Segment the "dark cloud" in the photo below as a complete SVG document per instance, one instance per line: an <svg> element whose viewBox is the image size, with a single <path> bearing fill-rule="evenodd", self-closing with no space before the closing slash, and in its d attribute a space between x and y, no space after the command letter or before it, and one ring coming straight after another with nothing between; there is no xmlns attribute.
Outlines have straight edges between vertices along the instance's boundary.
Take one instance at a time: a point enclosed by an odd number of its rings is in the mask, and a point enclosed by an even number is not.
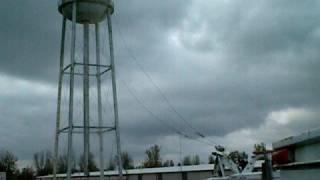
<svg viewBox="0 0 320 180"><path fill-rule="evenodd" d="M114 16L114 33L119 95L120 121L124 149L129 151L136 160L143 160L144 149L156 143L163 147L163 156L177 159L179 137L169 126L194 137L196 132L175 114L158 91L142 71L141 67L150 76L176 109L193 127L217 142L235 148L247 148L256 141L273 141L296 132L302 131L319 124L315 121L319 107L319 60L320 30L317 20L320 4L315 1L191 1L149 1L145 0L131 1L118 0L116 4L116 10ZM45 148L52 148L55 116L56 91L61 24L61 17L57 11L57 1L25 1L18 0L2 2L5 6L0 7L0 19L2 23L0 34L2 41L0 52L0 70L2 74L0 97L1 101L2 127L0 131L2 148L13 149L22 160L30 160L33 152ZM183 139L184 154L199 153L204 161L212 148L198 141ZM289 128L284 133L275 132L276 127L269 124L278 123L277 118L287 117L281 127ZM108 60L106 31L102 31L103 61ZM112 118L111 96L108 103L103 100L109 109L104 112L109 124ZM108 143L108 155L112 154L113 135L106 138ZM81 50L81 30L78 34L77 52ZM163 121L161 122L148 113L145 106ZM143 106L133 97L127 87L142 101ZM250 139L247 145L240 144L242 138ZM76 107L81 107L80 91ZM70 27L68 26L67 42L70 42ZM76 117L81 120L81 112L77 109ZM82 59L80 52L76 60ZM106 84L110 83L107 75ZM97 98L93 91L92 98ZM106 87L103 92L110 91ZM68 49L71 43L66 43ZM67 58L71 55L66 53ZM259 135L260 130L264 131Z"/></svg>
<svg viewBox="0 0 320 180"><path fill-rule="evenodd" d="M57 12L56 1L43 1L39 2L31 1L24 1L20 0L14 1L2 1L3 5L1 8L1 21L4 22L0 31L0 35L2 42L0 50L1 54L1 71L8 74L25 78L35 78L39 79L56 77L57 61L59 49L59 38L61 19Z"/></svg>

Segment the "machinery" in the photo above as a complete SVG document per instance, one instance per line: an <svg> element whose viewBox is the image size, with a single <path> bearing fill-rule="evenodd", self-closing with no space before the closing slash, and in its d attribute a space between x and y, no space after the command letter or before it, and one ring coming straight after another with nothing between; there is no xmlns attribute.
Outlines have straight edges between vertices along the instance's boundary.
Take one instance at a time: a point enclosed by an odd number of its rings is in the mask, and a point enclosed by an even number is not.
<svg viewBox="0 0 320 180"><path fill-rule="evenodd" d="M254 154L250 160L244 168L239 167L238 165L234 163L232 159L230 158L228 153L226 152L224 147L220 146L216 146L216 151L212 153L215 157L214 175L216 176L216 177L205 179L208 180L262 180L267 179L265 180L279 179L279 176L277 172L273 172L272 170L271 157L271 152L268 151L254 152ZM255 165L258 160L264 160L265 162L264 171L256 172L254 172ZM226 169L230 170L227 173Z"/></svg>

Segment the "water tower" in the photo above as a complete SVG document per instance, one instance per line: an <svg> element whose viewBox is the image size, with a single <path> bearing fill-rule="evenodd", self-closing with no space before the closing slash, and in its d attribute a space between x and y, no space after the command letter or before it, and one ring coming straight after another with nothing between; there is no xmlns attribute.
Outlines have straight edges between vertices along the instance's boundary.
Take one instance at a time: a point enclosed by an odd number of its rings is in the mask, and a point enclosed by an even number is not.
<svg viewBox="0 0 320 180"><path fill-rule="evenodd" d="M119 178L122 180L121 152L118 119L117 92L116 85L113 45L112 28L111 16L114 10L114 5L112 0L59 0L59 12L63 15L60 59L59 80L57 105L56 128L54 151L54 166L53 177L56 179L59 142L59 136L63 133L67 133L67 179L71 180L72 169L71 165L72 161L72 157L73 135L75 132L83 134L83 144L84 172L85 176L90 176L88 166L90 147L90 133L98 133L99 140L100 178L102 180L104 171L104 158L103 133L115 130L116 139L118 163ZM114 120L114 127L109 127L103 126L101 94L101 75L111 72L112 85ZM74 125L74 109L76 105L74 105L75 76L80 76L84 79L82 81L83 88L80 89L83 91L83 107L80 108L83 113L83 124L79 126ZM106 28L100 28L108 32L108 37L109 48L110 64L102 64L100 61L100 29L99 24L107 19L107 24ZM61 99L64 75L69 77L69 90L67 123L67 127L60 127L61 123ZM95 79L97 92L97 112L90 112L90 92L89 88L92 77ZM83 46L81 54L83 58L79 60L75 58L76 50L76 34L79 28L83 28L83 42L79 44ZM70 57L65 57L66 25L69 20L71 23L71 36ZM90 53L90 32L90 28L95 28L95 51ZM89 115L96 113L99 125L95 126L90 126ZM95 63L90 63L91 54L95 54ZM81 67L81 72L75 72L75 67ZM65 64L65 58L70 58L69 64ZM91 71L94 67L94 72Z"/></svg>

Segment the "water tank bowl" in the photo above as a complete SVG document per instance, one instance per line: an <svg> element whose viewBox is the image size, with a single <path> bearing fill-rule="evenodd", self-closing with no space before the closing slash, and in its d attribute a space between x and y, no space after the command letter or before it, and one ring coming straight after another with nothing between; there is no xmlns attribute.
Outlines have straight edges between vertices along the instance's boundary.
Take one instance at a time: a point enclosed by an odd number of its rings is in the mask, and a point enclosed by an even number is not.
<svg viewBox="0 0 320 180"><path fill-rule="evenodd" d="M94 24L100 22L104 20L107 14L108 9L111 15L112 14L114 10L114 5L112 0L59 0L59 12L65 17L70 20L72 20L72 15L73 3L77 2L77 17L76 22L82 24L88 23L89 24Z"/></svg>

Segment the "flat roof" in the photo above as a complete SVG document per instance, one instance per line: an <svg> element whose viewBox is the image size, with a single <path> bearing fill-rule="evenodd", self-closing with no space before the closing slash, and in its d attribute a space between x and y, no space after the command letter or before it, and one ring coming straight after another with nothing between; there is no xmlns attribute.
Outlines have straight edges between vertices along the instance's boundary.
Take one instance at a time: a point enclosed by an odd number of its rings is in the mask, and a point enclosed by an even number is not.
<svg viewBox="0 0 320 180"><path fill-rule="evenodd" d="M319 169L320 167L320 160L315 160L317 161L300 162L295 162L287 164L281 165L276 166L276 168L289 170L296 170L303 169L301 170L310 169L316 169L314 168Z"/></svg>
<svg viewBox="0 0 320 180"><path fill-rule="evenodd" d="M166 173L185 172L209 171L214 171L214 164L200 164L200 165L180 166L165 167L153 168L142 168L126 170L123 170L123 174L126 175L146 174ZM118 175L118 170L113 170L115 171L105 171L104 174L106 176L114 176ZM78 173L74 173L73 172L72 177L83 177L85 173L80 172ZM259 168L263 165L262 164L263 161L259 160L255 162L255 168ZM95 172L90 172L90 176L95 177L100 175L99 171ZM39 178L48 178L52 177L52 175L49 175L45 176L39 176ZM66 177L66 174L57 174L57 177ZM227 166L226 169L230 169Z"/></svg>
<svg viewBox="0 0 320 180"><path fill-rule="evenodd" d="M183 172L202 171L213 171L214 167L214 164L202 164L200 165L180 166L167 167L151 168L143 168L137 169L123 170L123 174L126 175L143 174L162 173L166 173ZM105 170L104 175L110 176L114 175L118 175L118 171L116 170L114 171L106 171ZM72 174L72 177L83 177L84 175L84 173L76 173ZM90 176L99 176L100 174L99 170L98 172L92 172L91 171ZM57 174L57 177L66 177L66 174ZM49 175L45 176L40 176L40 178L48 178L52 177L52 175Z"/></svg>
<svg viewBox="0 0 320 180"><path fill-rule="evenodd" d="M281 140L273 143L272 145L274 149L279 149L292 146L298 146L310 144L316 143L320 142L320 128L314 130L308 131L296 136L291 136Z"/></svg>

